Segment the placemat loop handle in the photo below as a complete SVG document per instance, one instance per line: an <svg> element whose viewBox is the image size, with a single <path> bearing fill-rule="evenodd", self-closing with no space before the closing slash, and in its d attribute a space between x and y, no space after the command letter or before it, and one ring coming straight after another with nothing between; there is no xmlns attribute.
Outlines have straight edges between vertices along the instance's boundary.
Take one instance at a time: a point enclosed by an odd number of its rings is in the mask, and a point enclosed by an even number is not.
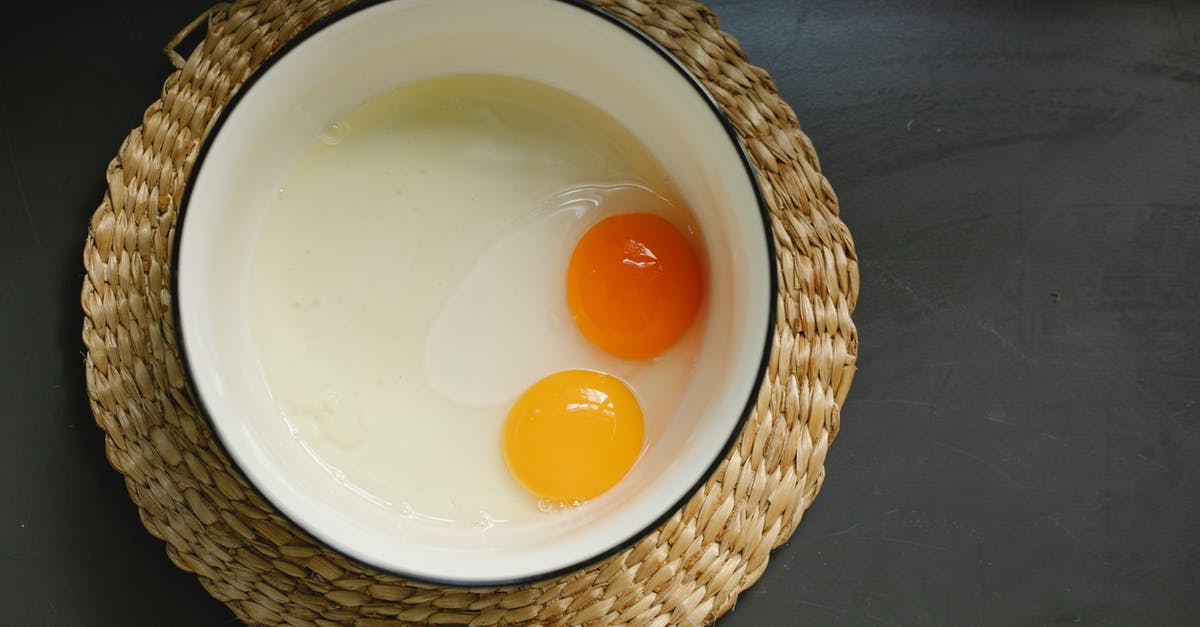
<svg viewBox="0 0 1200 627"><path fill-rule="evenodd" d="M178 70L182 70L187 60L177 51L178 46L202 24L206 24L206 28L210 28L216 23L224 19L226 10L230 6L230 2L221 2L210 7L195 18L174 35L167 43L164 48L164 52L173 66Z"/></svg>

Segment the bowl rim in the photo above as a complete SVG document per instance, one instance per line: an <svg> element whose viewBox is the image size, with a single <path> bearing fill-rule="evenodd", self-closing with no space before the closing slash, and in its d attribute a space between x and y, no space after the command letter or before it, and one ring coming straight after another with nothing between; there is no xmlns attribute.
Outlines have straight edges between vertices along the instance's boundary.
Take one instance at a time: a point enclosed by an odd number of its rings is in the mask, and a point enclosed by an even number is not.
<svg viewBox="0 0 1200 627"><path fill-rule="evenodd" d="M247 486L274 509L275 513L316 540L321 546L350 560L392 576L430 584L460 587L505 586L545 581L589 567L630 547L660 526L683 507L712 477L740 437L757 402L762 381L769 365L777 321L778 267L770 210L758 173L738 132L724 110L696 75L660 43L623 18L586 0L540 0L570 6L588 13L615 26L655 52L682 76L704 102L721 125L748 178L762 224L767 258L768 282L767 322L756 380L729 436L712 462L679 499L648 524L624 539L588 557L552 570L514 577L483 579L433 577L400 569L394 565L376 562L367 557L354 555L324 539L323 535L291 515L267 496L246 472L230 449L203 397L192 383L196 380L183 329L183 311L174 297L171 305L176 321L173 331L187 387L198 413L214 436L213 441L232 465L244 478ZM360 0L332 12L308 25L255 67L222 107L203 137L176 213L175 231L170 247L171 259L170 287L173 295L179 294L179 255L195 180L215 139L239 102L268 70L305 41L333 24L357 12L394 0Z"/></svg>

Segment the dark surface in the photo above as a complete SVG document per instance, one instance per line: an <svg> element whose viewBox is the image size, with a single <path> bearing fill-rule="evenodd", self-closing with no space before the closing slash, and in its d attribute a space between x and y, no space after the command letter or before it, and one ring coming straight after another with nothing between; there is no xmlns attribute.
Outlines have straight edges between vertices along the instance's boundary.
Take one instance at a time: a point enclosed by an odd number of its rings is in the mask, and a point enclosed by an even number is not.
<svg viewBox="0 0 1200 627"><path fill-rule="evenodd" d="M828 482L798 531L721 625L1186 625L1200 617L1200 127L1200 7L1195 4L945 2L912 4L906 11L874 2L725 1L712 4L755 62L772 73L816 144L859 248L862 272L860 369L828 462ZM231 622L233 616L167 560L161 543L144 532L118 474L108 466L86 402L80 343L81 246L90 216L103 192L105 166L171 70L159 48L209 1L44 5L27 19L7 13L0 27L0 399L0 623L19 625L208 625Z"/></svg>

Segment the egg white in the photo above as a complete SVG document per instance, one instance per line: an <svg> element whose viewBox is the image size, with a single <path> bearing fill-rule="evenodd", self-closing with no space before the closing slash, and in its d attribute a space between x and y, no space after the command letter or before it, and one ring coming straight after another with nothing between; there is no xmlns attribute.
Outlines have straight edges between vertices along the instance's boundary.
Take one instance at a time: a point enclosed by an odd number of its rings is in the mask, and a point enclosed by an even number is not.
<svg viewBox="0 0 1200 627"><path fill-rule="evenodd" d="M623 378L637 395L646 418L645 446L650 446L667 425L686 390L699 345L703 314L680 342L654 360L624 361L593 347L574 326L565 299L566 268L575 243L588 227L610 215L653 208L680 227L701 251L703 242L661 168L639 143L613 119L562 92L516 79L469 76L413 84L367 102L338 121L336 132L321 135L297 159L263 225L253 270L256 290L252 316L261 371L283 418L318 462L346 487L402 519L432 524L489 527L541 516L536 501L508 475L499 440L508 407L528 385L555 371L574 368L598 370Z"/></svg>

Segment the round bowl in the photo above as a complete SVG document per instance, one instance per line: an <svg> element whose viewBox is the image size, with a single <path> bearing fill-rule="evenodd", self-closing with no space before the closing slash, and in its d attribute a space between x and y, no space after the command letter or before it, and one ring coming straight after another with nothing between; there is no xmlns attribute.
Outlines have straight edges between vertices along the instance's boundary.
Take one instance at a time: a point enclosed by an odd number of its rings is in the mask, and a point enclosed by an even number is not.
<svg viewBox="0 0 1200 627"><path fill-rule="evenodd" d="M755 174L735 133L711 97L672 55L626 23L587 4L558 0L391 0L357 4L306 30L243 85L210 134L185 201L175 257L178 328L186 367L198 402L231 460L279 511L310 534L354 559L399 576L451 585L495 585L542 579L577 569L633 543L684 504L718 466L753 406L770 350L774 319L775 269L769 218ZM458 73L500 74L541 82L573 94L611 115L641 140L673 179L704 233L708 264L707 315L701 348L684 403L620 484L580 507L528 524L492 529L450 529L398 523L394 515L345 488L310 455L281 418L259 369L252 342L250 265L267 208L298 153L338 116L369 98L415 80Z"/></svg>

